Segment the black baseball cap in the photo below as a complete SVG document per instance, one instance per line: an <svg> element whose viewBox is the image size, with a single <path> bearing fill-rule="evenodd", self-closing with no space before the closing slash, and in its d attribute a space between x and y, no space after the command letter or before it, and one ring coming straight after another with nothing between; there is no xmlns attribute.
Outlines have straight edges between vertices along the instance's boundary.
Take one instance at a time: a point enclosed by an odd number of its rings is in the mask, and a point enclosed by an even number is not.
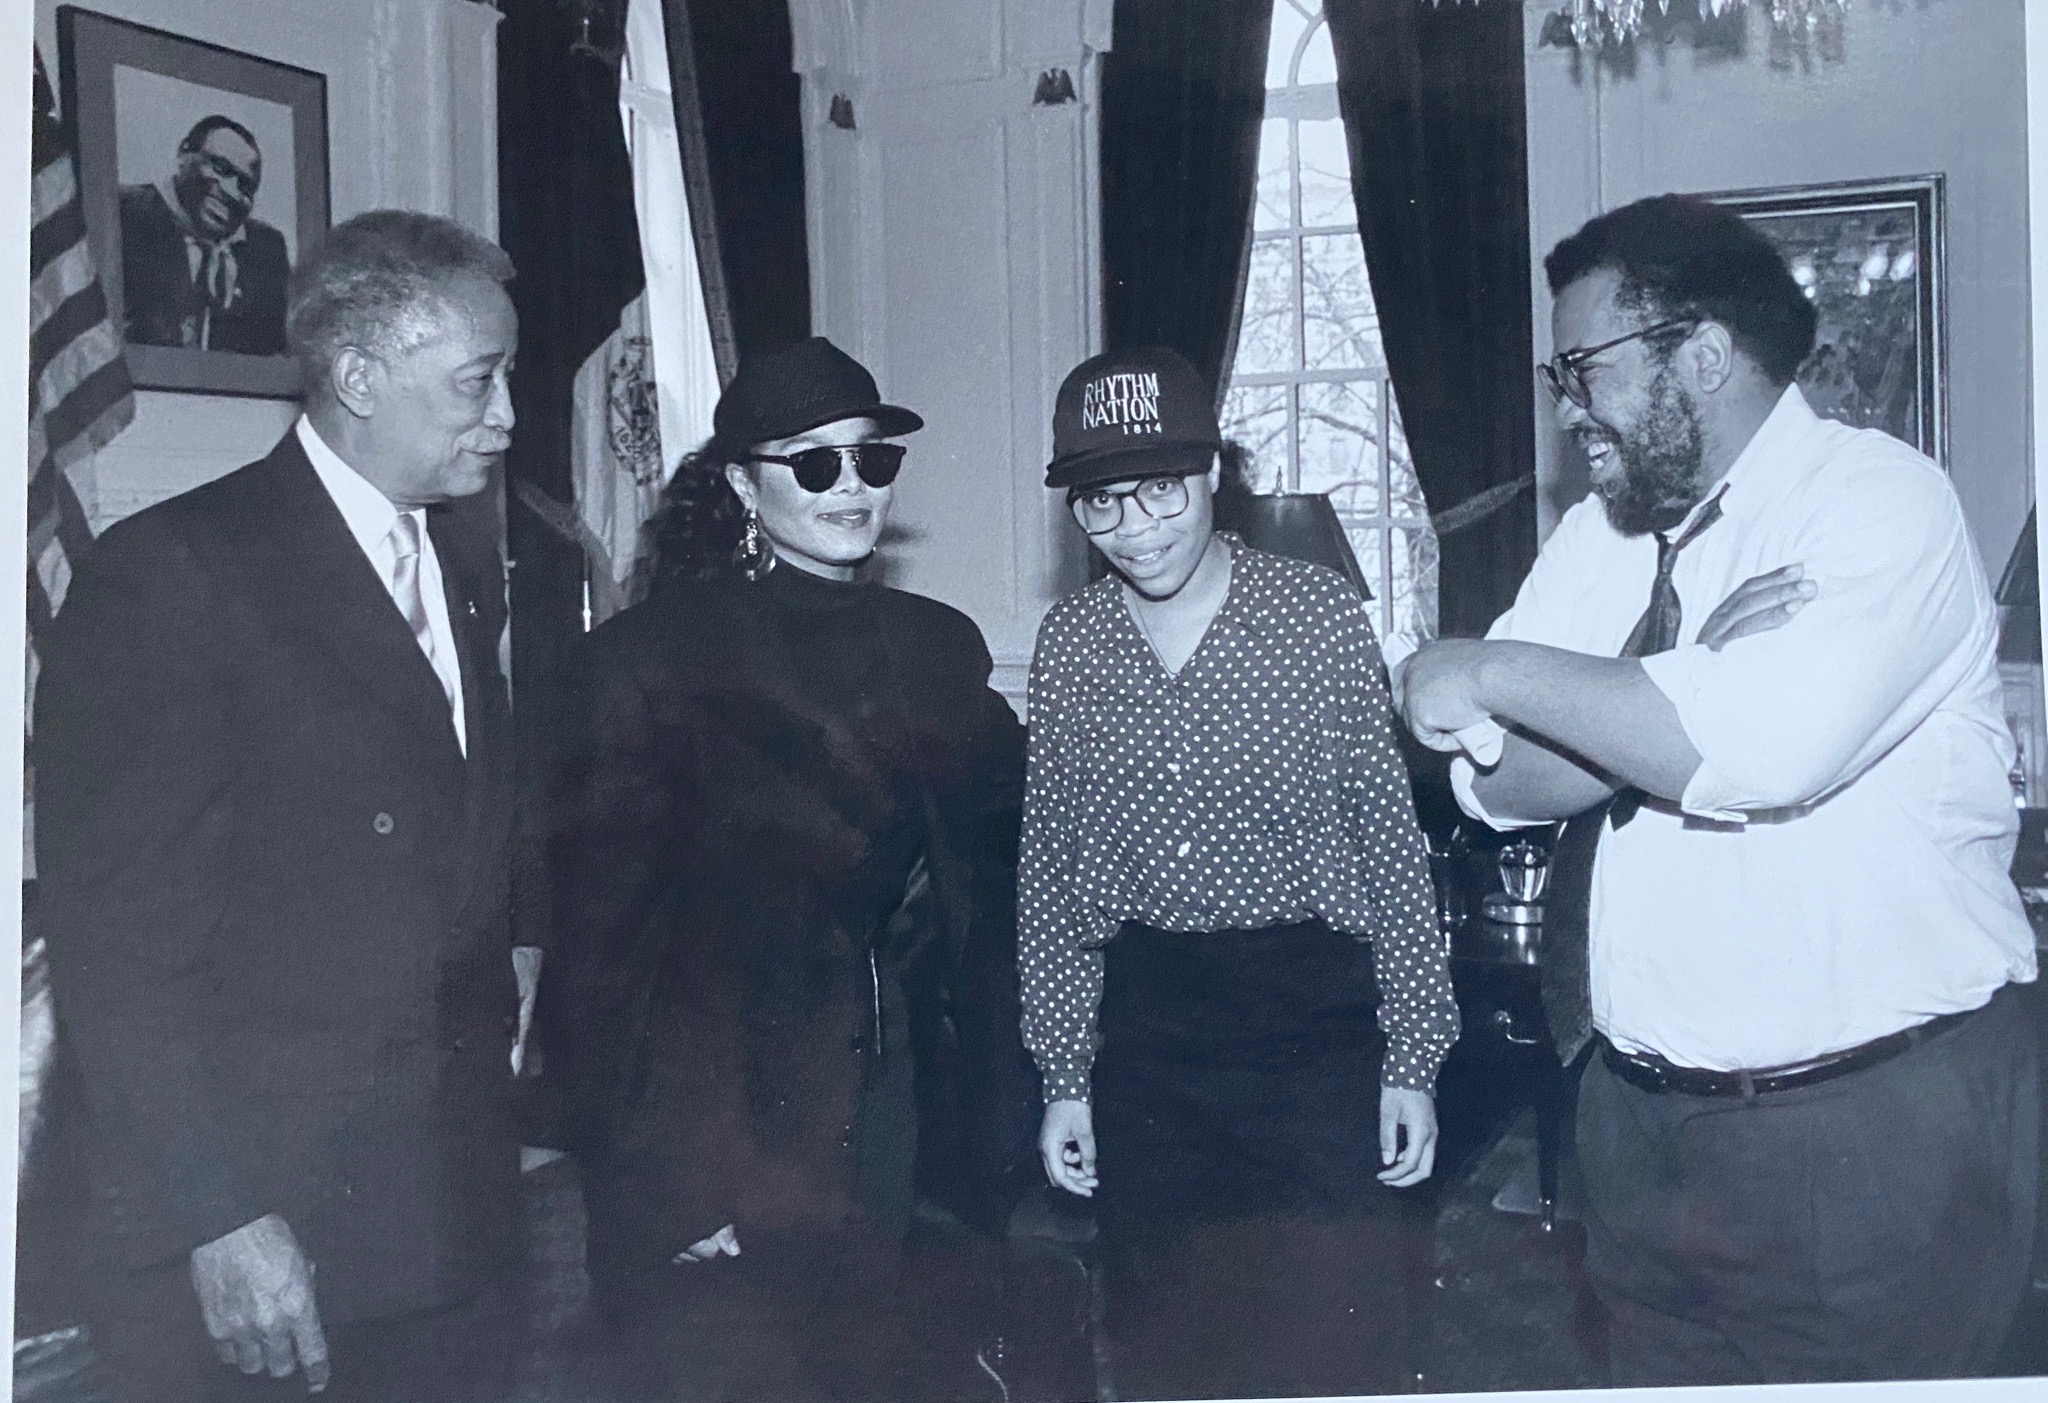
<svg viewBox="0 0 2048 1403"><path fill-rule="evenodd" d="M1057 395L1053 419L1054 457L1047 469L1046 487L1069 488L1163 474L1186 475L1206 470L1223 441L1214 406L1213 391L1201 374L1179 353L1162 345L1101 354L1081 363L1067 376Z"/></svg>
<svg viewBox="0 0 2048 1403"><path fill-rule="evenodd" d="M882 403L874 377L855 359L819 335L745 361L724 390L713 412L714 440L721 447L734 451L765 442L790 437L826 424L857 417L874 418L882 435L892 437L921 429L925 420L908 408Z"/></svg>

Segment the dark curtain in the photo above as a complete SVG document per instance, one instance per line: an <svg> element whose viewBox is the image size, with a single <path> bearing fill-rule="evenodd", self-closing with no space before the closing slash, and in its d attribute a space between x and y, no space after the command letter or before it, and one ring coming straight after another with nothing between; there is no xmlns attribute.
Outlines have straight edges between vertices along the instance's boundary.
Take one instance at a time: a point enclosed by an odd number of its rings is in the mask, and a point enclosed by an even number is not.
<svg viewBox="0 0 2048 1403"><path fill-rule="evenodd" d="M601 56L572 50L580 31L574 13L554 0L510 0L499 30L500 241L519 269L512 291L523 333L512 385L517 424L507 456L507 545L511 562L512 678L522 730L543 712L535 687L555 674L565 649L581 634L585 561L581 546L534 507L534 500L571 504L571 386L581 362L618 326L619 312L644 286L630 169L618 114L618 73Z"/></svg>
<svg viewBox="0 0 2048 1403"><path fill-rule="evenodd" d="M1481 494L1534 474L1534 419L1522 12L1519 0L1433 5L1414 0L1327 0L1356 204L1385 350L1416 469L1432 513L1440 517ZM1536 552L1534 479L1488 512L1446 533L1441 541L1440 626L1444 636L1477 636L1509 605Z"/></svg>
<svg viewBox="0 0 2048 1403"><path fill-rule="evenodd" d="M547 710L538 692L582 629L585 560L566 508L574 500L570 476L571 390L578 367L617 325L619 312L644 286L629 164L620 128L617 68L602 55L578 48L579 15L556 0L507 0L499 36L501 241L520 271L513 294L525 333L513 385L518 425L508 457L507 545L511 561L513 676L523 722ZM697 244L721 376L730 377L737 356L803 339L810 329L799 77L793 72L788 0L665 0L672 77ZM592 28L595 48L614 52L622 40L623 4Z"/></svg>
<svg viewBox="0 0 2048 1403"><path fill-rule="evenodd" d="M809 272L806 227L801 79L793 70L793 44L788 0L663 0L672 55L686 33L692 42L694 65L690 73L672 56L672 75L686 165L692 164L692 121L699 129L727 312L711 311L716 339L722 315L729 316L730 340L739 358L799 341L810 335ZM699 112L688 112L686 86L695 88ZM693 189L693 218L705 204ZM732 372L721 347L721 375Z"/></svg>
<svg viewBox="0 0 2048 1403"><path fill-rule="evenodd" d="M1221 382L1238 309L1256 179L1266 60L1273 0L1116 0L1112 50L1105 58L1101 82L1101 203L1106 343L1111 351L1159 343L1176 348L1216 384Z"/></svg>

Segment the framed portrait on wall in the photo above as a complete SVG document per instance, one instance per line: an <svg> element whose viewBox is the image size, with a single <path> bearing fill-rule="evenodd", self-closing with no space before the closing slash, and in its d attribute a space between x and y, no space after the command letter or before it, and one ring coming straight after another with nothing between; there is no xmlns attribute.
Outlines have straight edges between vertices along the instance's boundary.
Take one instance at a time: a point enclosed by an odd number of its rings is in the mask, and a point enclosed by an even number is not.
<svg viewBox="0 0 2048 1403"><path fill-rule="evenodd" d="M1876 181L1708 194L1707 198L1736 209L1775 243L1820 315L1816 347L1797 380L1816 412L1825 417L1890 433L1948 467L1944 274L1944 176L1935 174Z"/></svg>
<svg viewBox="0 0 2048 1403"><path fill-rule="evenodd" d="M122 328L130 372L139 388L292 397L298 388L284 340L285 277L303 249L327 229L330 217L326 85L321 74L66 5L57 12L63 105L73 132L82 207L114 323Z"/></svg>

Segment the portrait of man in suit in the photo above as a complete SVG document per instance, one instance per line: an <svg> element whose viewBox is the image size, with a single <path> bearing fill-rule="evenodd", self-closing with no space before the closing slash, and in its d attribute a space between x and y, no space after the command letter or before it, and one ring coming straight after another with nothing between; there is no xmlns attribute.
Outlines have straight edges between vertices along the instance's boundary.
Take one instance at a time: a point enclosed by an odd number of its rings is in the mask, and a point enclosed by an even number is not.
<svg viewBox="0 0 2048 1403"><path fill-rule="evenodd" d="M518 1032L538 966L510 938L512 763L508 697L497 659L506 593L496 544L451 531L445 504L483 490L506 452L514 419L507 380L518 342L509 261L498 247L450 220L388 209L340 224L291 277L287 328L304 384L303 414L265 458L114 525L83 560L44 656L35 723L41 892L62 1056L69 1061L88 1188L89 1332L116 1402L304 1395L418 1402L499 1397L520 1237L519 1150L510 1108Z"/></svg>
<svg viewBox="0 0 2048 1403"><path fill-rule="evenodd" d="M252 215L262 178L264 158L251 128L222 114L199 119L179 142L172 170L162 181L124 185L118 192L125 335L130 343L270 355L285 354L286 285L290 259L283 233Z"/></svg>

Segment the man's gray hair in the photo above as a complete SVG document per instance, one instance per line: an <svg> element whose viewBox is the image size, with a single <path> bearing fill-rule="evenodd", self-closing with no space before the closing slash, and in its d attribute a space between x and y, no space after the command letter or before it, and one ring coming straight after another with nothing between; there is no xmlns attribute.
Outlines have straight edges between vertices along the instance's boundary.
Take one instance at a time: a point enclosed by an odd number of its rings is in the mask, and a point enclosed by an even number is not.
<svg viewBox="0 0 2048 1403"><path fill-rule="evenodd" d="M494 243L453 220L416 211L387 209L364 212L334 227L290 274L286 320L287 345L299 362L307 392L324 382L336 355L350 346L389 361L417 349L434 335L453 286L465 278L481 278L504 286L515 277L511 259Z"/></svg>

